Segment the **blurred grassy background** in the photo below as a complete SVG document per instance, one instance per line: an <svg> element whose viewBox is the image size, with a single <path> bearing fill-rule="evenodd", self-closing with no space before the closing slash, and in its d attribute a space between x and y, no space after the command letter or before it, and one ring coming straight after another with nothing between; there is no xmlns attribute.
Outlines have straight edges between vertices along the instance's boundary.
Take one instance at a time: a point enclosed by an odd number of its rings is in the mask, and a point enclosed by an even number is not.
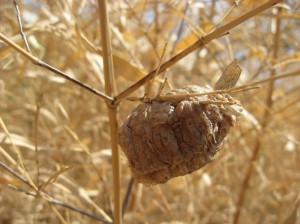
<svg viewBox="0 0 300 224"><path fill-rule="evenodd" d="M258 157L255 161L253 174L247 187L245 202L241 210L240 223L282 223L291 215L294 208L298 210L298 224L300 219L298 206L300 179L299 173L300 113L300 80L298 76L275 81L271 97L271 108L267 100L270 89L267 83L259 89L233 95L241 101L247 113L238 126L232 130L228 139L214 161L202 169L188 176L176 178L165 184L147 188L135 182L127 211L124 217L125 223L232 223L243 181L255 147L260 140ZM37 167L34 147L38 146L39 181L44 184L51 176L67 166L72 167L59 175L55 181L45 187L45 191L54 197L74 206L94 214L101 215L100 209L111 215L112 187L111 157L107 113L104 101L72 84L31 63L0 41L0 116L4 123L0 127L0 161L17 171L18 158L14 148L19 147L24 165L32 180L37 183ZM134 1L118 0L109 2L109 8L117 88L120 92L157 66L164 44L169 42L165 60L184 49L216 26L222 25L266 1L243 0L237 6L232 0L188 1ZM165 73L174 89L189 84L214 86L224 68L236 57L243 69L238 85L268 77L272 74L279 74L299 69L300 57L300 5L298 1L288 0L278 8L270 9L232 30L230 34L216 40L182 60ZM103 92L104 86L101 56L95 53L80 37L80 31L96 46L101 46L97 6L97 1L90 0L80 1L45 1L30 0L18 2L22 14L23 24L33 54L55 67ZM94 223L95 221L78 213L50 204L44 200L30 196L12 189L10 185L26 190L24 183L0 168L0 223ZM25 46L20 36L13 1L1 0L0 14L1 32L20 45ZM131 177L126 158L122 153L122 191L124 196ZM121 105L119 116L121 123L137 103L125 100ZM41 106L37 123L37 105L40 101ZM278 55L274 58L274 47L278 45ZM142 96L144 90L140 89L134 96ZM268 119L263 117L269 110ZM260 128L265 121L266 128ZM280 19L280 27L275 27ZM4 127L9 131L8 137Z"/></svg>

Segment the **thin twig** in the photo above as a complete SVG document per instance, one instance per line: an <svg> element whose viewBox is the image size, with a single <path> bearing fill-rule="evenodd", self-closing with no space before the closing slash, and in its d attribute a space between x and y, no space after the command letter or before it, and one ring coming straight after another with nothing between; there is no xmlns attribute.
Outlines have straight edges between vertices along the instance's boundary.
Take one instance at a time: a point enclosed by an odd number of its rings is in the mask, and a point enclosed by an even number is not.
<svg viewBox="0 0 300 224"><path fill-rule="evenodd" d="M160 68L163 60L163 58L165 54L167 46L168 43L166 43L163 49L163 51L160 57L159 63L157 69L156 68L156 73L153 77L147 84L147 85L144 96L146 98L150 98L148 97L152 98L153 97L154 99L153 92L150 91L153 91L153 84Z"/></svg>
<svg viewBox="0 0 300 224"><path fill-rule="evenodd" d="M197 93L183 94L182 97L187 96L191 97L194 96L211 95L229 93L233 93L245 91L253 89L259 88L257 85L269 82L272 82L279 79L295 76L300 75L300 69L297 70L288 72L279 75L275 75L268 78L257 81L256 81L239 86L223 90L217 90L209 92L201 93ZM181 95L163 95L159 97L166 97L165 99L168 97L172 98L172 96L179 96Z"/></svg>
<svg viewBox="0 0 300 224"><path fill-rule="evenodd" d="M261 84L268 82L271 82L280 79L289 77L294 76L300 75L300 69L292 71L289 71L279 75L275 75L268 78L257 81L250 82L250 83L235 87L233 88L227 90L231 92L238 90L252 86L253 86Z"/></svg>
<svg viewBox="0 0 300 224"><path fill-rule="evenodd" d="M122 211L123 217L128 207L130 196L131 195L134 183L134 179L132 176L128 185L127 190L125 197L123 201Z"/></svg>
<svg viewBox="0 0 300 224"><path fill-rule="evenodd" d="M39 60L37 65L41 66L41 67L45 68L50 71L55 72L53 73L57 74L70 81L94 94L101 97L102 98L108 101L108 102L112 102L113 101L113 97L108 96L84 83L83 83L80 81L71 77L59 70L54 67L51 66L40 60Z"/></svg>
<svg viewBox="0 0 300 224"><path fill-rule="evenodd" d="M26 184L28 186L33 189L35 189L35 187L27 180L21 176L8 166L1 161L0 162L0 166L1 166L9 172L18 179L22 182Z"/></svg>
<svg viewBox="0 0 300 224"><path fill-rule="evenodd" d="M235 0L232 4L230 8L227 11L216 24L212 29L213 30L221 24L225 19L232 11L232 10L240 4L243 0Z"/></svg>
<svg viewBox="0 0 300 224"><path fill-rule="evenodd" d="M163 64L160 68L158 74L164 71L173 65L177 62L191 53L196 50L206 45L211 41L223 35L231 29L239 25L245 21L264 11L284 0L272 0L265 3L245 14L230 22L201 38L189 47L173 57ZM117 102L126 97L140 87L151 80L156 73L156 69L137 82L120 93L115 97L116 101Z"/></svg>
<svg viewBox="0 0 300 224"><path fill-rule="evenodd" d="M35 197L39 196L35 193L30 192L27 190L23 189L19 187L13 186L15 185L8 184L8 187L12 188L12 189L26 194L27 195Z"/></svg>
<svg viewBox="0 0 300 224"><path fill-rule="evenodd" d="M22 23L21 20L21 16L20 12L19 7L16 1L14 1L14 5L16 9L17 13L17 19L19 27L19 31L22 38L25 44L27 51L27 52L31 54L31 52L26 36L24 32L23 31Z"/></svg>
<svg viewBox="0 0 300 224"><path fill-rule="evenodd" d="M34 133L35 153L36 166L37 170L37 175L36 184L39 188L40 182L39 184L40 174L39 162L38 146L38 127L40 111L42 103L43 97L43 93L42 95L41 93L40 98L37 103L35 117Z"/></svg>
<svg viewBox="0 0 300 224"><path fill-rule="evenodd" d="M111 224L113 223L106 220L101 217L95 215L91 213L85 211L81 209L74 207L59 200L49 196L45 194L42 194L43 198L45 199L49 202L53 204L59 205L63 207L76 212L86 216L90 218L104 223Z"/></svg>
<svg viewBox="0 0 300 224"><path fill-rule="evenodd" d="M55 68L41 60L29 53L18 45L13 42L0 32L0 39L6 43L31 61L32 63L42 67L66 79L70 81L84 89L110 102L114 101L113 97L108 96L91 87L86 84L85 84L80 81L69 76L65 73Z"/></svg>

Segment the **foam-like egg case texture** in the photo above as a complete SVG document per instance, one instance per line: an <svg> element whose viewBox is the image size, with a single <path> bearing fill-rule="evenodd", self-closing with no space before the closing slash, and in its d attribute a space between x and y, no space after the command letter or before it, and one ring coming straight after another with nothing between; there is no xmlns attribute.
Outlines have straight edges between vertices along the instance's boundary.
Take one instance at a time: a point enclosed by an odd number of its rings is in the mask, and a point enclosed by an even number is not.
<svg viewBox="0 0 300 224"><path fill-rule="evenodd" d="M211 162L215 155L220 149L222 144L230 129L236 122L238 117L242 111L242 106L228 94L217 94L211 95L193 96L180 101L169 102L163 101L154 101L147 103L142 103L135 108L120 127L118 133L120 145L128 159L132 173L136 180L147 186L163 183L174 177L185 175L193 172ZM213 91L210 87L200 87L195 85L191 85L180 89L175 89L166 95L173 95L193 93L201 93ZM207 103L207 101L236 101L237 103L232 105L228 104L219 104Z"/></svg>

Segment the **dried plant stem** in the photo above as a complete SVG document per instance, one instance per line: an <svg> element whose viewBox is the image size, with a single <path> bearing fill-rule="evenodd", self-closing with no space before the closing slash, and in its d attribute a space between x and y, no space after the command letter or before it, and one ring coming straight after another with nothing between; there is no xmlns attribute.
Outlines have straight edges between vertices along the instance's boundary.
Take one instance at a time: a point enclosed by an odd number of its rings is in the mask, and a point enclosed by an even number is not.
<svg viewBox="0 0 300 224"><path fill-rule="evenodd" d="M17 12L17 19L19 27L20 33L21 36L24 41L26 49L28 53L32 53L31 52L26 36L24 32L23 33L23 29L21 19L21 14L17 3L15 2L17 1L13 1Z"/></svg>
<svg viewBox="0 0 300 224"><path fill-rule="evenodd" d="M36 184L39 188L40 184L40 172L39 161L38 144L38 127L40 112L41 107L43 98L43 93L42 95L41 93L40 98L37 103L35 117L34 135L35 145L35 155L36 165L37 171Z"/></svg>
<svg viewBox="0 0 300 224"><path fill-rule="evenodd" d="M280 2L283 0L272 0L267 2L245 14L230 22L201 38L196 42L189 47L184 50L170 59L168 61L161 65L158 74L164 71L173 65L177 62L191 53L196 50L204 46L213 40L223 35L231 29L239 25L245 21L249 19ZM117 102L122 99L127 97L130 94L143 85L150 81L156 73L156 69L147 75L143 78L116 96L116 100Z"/></svg>
<svg viewBox="0 0 300 224"><path fill-rule="evenodd" d="M279 75L275 75L268 78L257 81L256 81L232 88L227 90L228 91L232 92L240 90L244 88L261 84L268 82L274 82L275 80L289 77L294 76L300 75L300 69L292 71L289 71Z"/></svg>
<svg viewBox="0 0 300 224"><path fill-rule="evenodd" d="M103 54L104 71L105 85L105 93L109 95L115 95L115 87L114 72L113 67L112 52L110 36L109 22L108 18L107 5L107 1L105 0L98 0L99 10L100 27L101 33L101 39Z"/></svg>
<svg viewBox="0 0 300 224"><path fill-rule="evenodd" d="M279 75L274 75L268 78L257 81L256 81L239 86L234 87L229 89L221 90L217 90L209 92L201 93L182 94L174 95L161 95L156 97L157 100L168 101L177 100L175 99L180 99L182 100L189 97L201 96L206 95L211 95L229 93L233 93L246 91L259 88L257 85L270 82L274 82L276 80L286 78L288 77L300 75L300 69L294 71L290 71ZM129 100L139 100L143 101L143 99L141 98L126 98Z"/></svg>
<svg viewBox="0 0 300 224"><path fill-rule="evenodd" d="M147 85L144 96L146 97L150 97L149 96L151 97L154 94L150 91L153 91L152 86L160 68L163 60L163 58L165 54L167 46L167 43L166 43L163 50L162 54L161 54L159 62L158 67L156 70L156 74L153 77L147 84Z"/></svg>
<svg viewBox="0 0 300 224"><path fill-rule="evenodd" d="M239 220L240 214L243 206L246 194L247 188L253 172L254 163L257 159L260 150L263 143L263 136L268 124L273 103L272 97L274 89L274 80L269 81L268 95L267 93L266 105L264 113L262 120L261 129L261 131L257 137L257 140L254 147L251 158L249 162L249 165L242 183L241 189L238 200L236 214L235 212L233 223L236 224L240 221ZM279 43L281 32L280 25L281 27L281 21L280 16L281 8L278 8L278 11L276 21L276 31L274 35L273 43L274 43L273 53L273 57L274 61L277 61L278 57ZM276 76L276 72L273 68L271 71L271 78Z"/></svg>
<svg viewBox="0 0 300 224"><path fill-rule="evenodd" d="M180 94L174 95L161 95L156 97L156 100L161 101L172 101L176 100L177 101L181 101L185 99L190 97L194 97L208 95L212 95L228 93L236 92L245 91L253 89L255 89L260 88L255 86L253 87L249 87L238 90L231 89L225 90L218 90L209 92L199 93ZM226 102L229 103L231 102ZM223 102L222 100L221 102Z"/></svg>
<svg viewBox="0 0 300 224"><path fill-rule="evenodd" d="M114 223L118 224L122 224L122 213L121 190L120 177L121 173L120 168L119 154L118 143L118 134L117 109L118 105L113 105L113 102L107 100L107 105L109 118L111 142L112 158L113 185L114 212ZM112 52L110 34L108 14L107 7L107 0L98 0L99 14L101 35L101 39L103 54L104 71L105 85L105 94L110 96L115 95L115 85Z"/></svg>
<svg viewBox="0 0 300 224"><path fill-rule="evenodd" d="M132 176L131 178L128 185L126 194L125 195L123 202L122 210L122 214L124 215L128 207L129 202L130 198L133 188L135 180Z"/></svg>
<svg viewBox="0 0 300 224"><path fill-rule="evenodd" d="M237 7L243 0L235 0L232 4L228 11L224 14L214 27L212 30L216 28L218 25L222 23L222 21L224 21L227 16L231 13L233 9Z"/></svg>
<svg viewBox="0 0 300 224"><path fill-rule="evenodd" d="M18 45L13 42L0 32L0 39L6 43L31 61L32 63L42 67L66 79L70 81L84 89L104 99L109 101L113 101L113 98L108 96L89 86L85 84L80 81L69 76L65 73L55 68L41 60L29 53Z"/></svg>

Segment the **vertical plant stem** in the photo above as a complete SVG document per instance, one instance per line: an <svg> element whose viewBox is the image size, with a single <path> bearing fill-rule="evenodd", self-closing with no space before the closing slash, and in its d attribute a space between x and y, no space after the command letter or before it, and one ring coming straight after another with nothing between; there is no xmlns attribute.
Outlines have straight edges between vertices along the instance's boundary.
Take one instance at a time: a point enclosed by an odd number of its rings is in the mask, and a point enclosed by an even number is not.
<svg viewBox="0 0 300 224"><path fill-rule="evenodd" d="M107 0L98 0L99 9L100 27L101 35L101 39L103 54L104 71L105 85L105 93L110 96L115 95L115 84L113 67L112 52L110 34L109 26L109 22L107 8Z"/></svg>
<svg viewBox="0 0 300 224"><path fill-rule="evenodd" d="M110 130L111 141L112 157L113 185L114 212L114 223L118 224L122 223L122 205L121 201L120 178L120 169L117 133L118 128L117 117L117 109L118 105L113 105L113 102L107 100L107 105L109 118ZM107 0L98 0L101 37L102 48L103 52L104 73L105 83L105 91L106 95L111 96L116 94L114 74L113 67L112 52L110 35L108 14L107 9Z"/></svg>
<svg viewBox="0 0 300 224"><path fill-rule="evenodd" d="M116 107L109 107L108 105L108 110L110 126L111 139L112 157L113 180L113 186L114 208L114 215L113 219L115 224L121 224L122 222L122 211L121 192L120 175L121 171L120 170L119 157L117 133L118 129L117 116L117 112Z"/></svg>
<svg viewBox="0 0 300 224"><path fill-rule="evenodd" d="M248 185L252 175L254 166L254 162L257 160L261 147L263 143L263 137L269 121L271 109L273 104L272 96L274 91L274 84L275 80L271 79L269 83L268 91L266 101L266 105L262 119L261 132L260 132L254 147L248 168L246 172L245 177L242 183L241 190L238 200L237 205L237 210L235 214L233 222L234 224L238 224L240 215L245 199L247 188ZM273 50L273 56L274 62L275 64L278 58L279 43L281 32L281 28L280 30L281 22L280 16L281 8L279 7L277 8L276 29L274 35L273 41L274 45ZM273 68L270 73L271 78L275 76L276 76L276 72Z"/></svg>
<svg viewBox="0 0 300 224"><path fill-rule="evenodd" d="M26 36L24 32L23 33L23 29L21 19L21 14L19 8L19 7L16 1L12 1L14 2L14 4L17 14L17 19L19 27L19 31L21 36L24 41L27 52L31 54L31 52Z"/></svg>
<svg viewBox="0 0 300 224"><path fill-rule="evenodd" d="M42 95L41 93L40 98L37 103L36 109L35 120L34 132L35 146L35 155L36 165L37 171L36 184L39 188L40 184L40 175L39 160L38 143L38 126L40 113L41 105L42 107L43 93Z"/></svg>

